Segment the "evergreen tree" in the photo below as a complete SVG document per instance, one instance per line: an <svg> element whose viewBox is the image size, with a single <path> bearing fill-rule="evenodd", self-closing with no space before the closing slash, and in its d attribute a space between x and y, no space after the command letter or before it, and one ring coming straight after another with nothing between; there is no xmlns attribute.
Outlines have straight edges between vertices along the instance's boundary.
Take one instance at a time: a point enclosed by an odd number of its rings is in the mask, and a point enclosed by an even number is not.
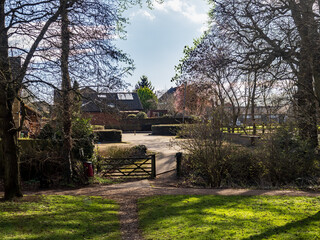
<svg viewBox="0 0 320 240"><path fill-rule="evenodd" d="M137 90L141 88L147 87L148 88L153 92L154 90L154 88L151 83L148 79L148 77L144 75L143 74L140 78L140 82L139 80L135 87L136 91Z"/></svg>

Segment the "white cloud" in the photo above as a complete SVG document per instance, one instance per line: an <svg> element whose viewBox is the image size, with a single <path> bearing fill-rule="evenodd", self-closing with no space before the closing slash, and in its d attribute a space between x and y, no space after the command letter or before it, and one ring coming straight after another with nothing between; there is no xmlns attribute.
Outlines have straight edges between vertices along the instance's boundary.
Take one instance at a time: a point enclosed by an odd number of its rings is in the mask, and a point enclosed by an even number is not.
<svg viewBox="0 0 320 240"><path fill-rule="evenodd" d="M181 14L192 22L196 23L201 24L205 23L207 21L208 17L206 12L202 12L197 9L196 4L192 4L182 0L167 0L161 4L154 1L153 4L155 10L157 10L165 12L172 11Z"/></svg>
<svg viewBox="0 0 320 240"><path fill-rule="evenodd" d="M203 33L208 30L208 26L207 25L203 25L198 31L201 33Z"/></svg>
<svg viewBox="0 0 320 240"><path fill-rule="evenodd" d="M155 19L155 16L146 10L144 10L140 9L139 11L135 12L130 15L131 17L142 16L152 21Z"/></svg>

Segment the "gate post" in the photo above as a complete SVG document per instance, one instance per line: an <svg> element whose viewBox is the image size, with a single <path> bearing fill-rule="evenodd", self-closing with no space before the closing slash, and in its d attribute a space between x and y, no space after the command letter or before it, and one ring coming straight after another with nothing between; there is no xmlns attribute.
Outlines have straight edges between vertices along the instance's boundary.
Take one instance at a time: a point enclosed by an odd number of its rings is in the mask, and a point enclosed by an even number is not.
<svg viewBox="0 0 320 240"><path fill-rule="evenodd" d="M177 154L176 152L176 170L177 178L180 178L181 176L181 164L182 156L182 152L178 152Z"/></svg>
<svg viewBox="0 0 320 240"><path fill-rule="evenodd" d="M154 178L152 179L156 178L156 167L155 154L154 154L150 157L152 157L151 160L151 168L152 166L151 178Z"/></svg>

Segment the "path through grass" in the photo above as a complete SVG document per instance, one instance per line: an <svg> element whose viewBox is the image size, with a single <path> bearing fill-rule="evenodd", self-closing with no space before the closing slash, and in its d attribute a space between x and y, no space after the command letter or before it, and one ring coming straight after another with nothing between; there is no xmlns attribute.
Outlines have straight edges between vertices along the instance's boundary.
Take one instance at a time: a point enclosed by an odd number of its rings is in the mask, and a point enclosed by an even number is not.
<svg viewBox="0 0 320 240"><path fill-rule="evenodd" d="M253 239L320 239L320 198L305 197L247 196L162 196L160 197L150 197L139 200L139 212L140 224L146 239Z"/></svg>
<svg viewBox="0 0 320 240"><path fill-rule="evenodd" d="M87 239L120 239L120 227L117 214L118 210L118 206L114 201L102 199L98 197L70 196L26 196L20 200L13 202L0 202L0 239L4 240L9 239L13 239L17 240L24 239L36 239L61 240L66 239L70 240Z"/></svg>

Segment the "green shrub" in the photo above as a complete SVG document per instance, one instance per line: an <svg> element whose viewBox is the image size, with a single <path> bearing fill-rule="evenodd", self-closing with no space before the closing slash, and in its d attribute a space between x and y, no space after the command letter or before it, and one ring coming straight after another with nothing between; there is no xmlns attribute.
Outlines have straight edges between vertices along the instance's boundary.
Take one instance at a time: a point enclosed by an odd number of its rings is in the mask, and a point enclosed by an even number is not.
<svg viewBox="0 0 320 240"><path fill-rule="evenodd" d="M139 119L146 119L147 118L147 114L144 112L140 112L136 114L136 118Z"/></svg>
<svg viewBox="0 0 320 240"><path fill-rule="evenodd" d="M64 170L59 150L61 149L62 145L62 141L55 141L46 139L42 140L37 139L33 140L19 140L20 152L20 175L23 180L36 180L43 181L43 179L49 179L53 176L56 176L63 172Z"/></svg>
<svg viewBox="0 0 320 240"><path fill-rule="evenodd" d="M166 114L160 117L161 118L173 118L175 117L171 114Z"/></svg>
<svg viewBox="0 0 320 240"><path fill-rule="evenodd" d="M135 119L136 118L136 114L129 114L128 116L127 114L127 119Z"/></svg>
<svg viewBox="0 0 320 240"><path fill-rule="evenodd" d="M73 157L78 160L87 160L91 158L93 154L94 144L94 139L93 128L90 123L90 119L80 118L75 118L72 122L72 135L73 145L72 149ZM48 139L52 141L62 141L62 127L57 123L55 128L50 124L46 124L41 131L38 137L40 139Z"/></svg>
<svg viewBox="0 0 320 240"><path fill-rule="evenodd" d="M122 132L121 130L109 129L108 130L98 131L94 131L97 137L96 138L96 142L100 143L107 142L121 142L122 140Z"/></svg>
<svg viewBox="0 0 320 240"><path fill-rule="evenodd" d="M177 133L181 130L183 125L181 124L167 124L165 125L154 125L151 127L153 136L154 135L160 135L173 136L177 135Z"/></svg>
<svg viewBox="0 0 320 240"><path fill-rule="evenodd" d="M52 124L46 124L41 130L39 136L36 138L41 139L53 139L55 133L55 129L50 125Z"/></svg>
<svg viewBox="0 0 320 240"><path fill-rule="evenodd" d="M275 129L274 133L269 136L265 139L265 144L261 144L258 148L260 158L262 158L268 169L268 177L273 186L284 185L305 185L316 182L316 180L320 175L320 160L318 155L310 143L299 138L293 127L284 126L280 128Z"/></svg>
<svg viewBox="0 0 320 240"><path fill-rule="evenodd" d="M117 146L113 146L109 147L104 151L99 153L100 156L108 158L124 158L138 156L142 156L146 154L147 153L147 149L145 145L136 145L138 146L129 147Z"/></svg>
<svg viewBox="0 0 320 240"><path fill-rule="evenodd" d="M218 125L211 123L213 124L201 124L191 125L183 129L188 131L187 135L188 133L189 138L178 142L180 146L188 156L184 158L182 170L188 174L187 178L191 177L192 181L198 182L213 187L219 187L225 173L226 157L228 153L229 148L222 145L222 134Z"/></svg>
<svg viewBox="0 0 320 240"><path fill-rule="evenodd" d="M73 121L72 129L73 149L72 148L74 158L84 161L92 158L94 151L94 138L93 129L91 125L90 124L90 119L78 118Z"/></svg>
<svg viewBox="0 0 320 240"><path fill-rule="evenodd" d="M103 151L98 151L96 159L93 160L94 165L96 166L97 172L100 172L101 166L104 157L105 158L126 158L143 156L147 154L147 147L144 145L136 145L138 146L129 147L117 146L113 146L109 147Z"/></svg>
<svg viewBox="0 0 320 240"><path fill-rule="evenodd" d="M190 119L192 123L200 123L201 121L201 117L194 115L190 115L189 118Z"/></svg>
<svg viewBox="0 0 320 240"><path fill-rule="evenodd" d="M185 175L185 178L188 182L215 187L248 187L252 186L267 187L296 186L300 187L316 185L320 183L320 160L314 149L308 142L302 141L292 129L285 127L278 128L270 135L255 147L247 147L234 145L222 142L221 131L210 124L197 124L195 125L190 125L188 129L189 138L179 142L180 147L184 150L185 154L182 162L182 171Z"/></svg>
<svg viewBox="0 0 320 240"><path fill-rule="evenodd" d="M45 125L40 133L39 138L42 139L48 139L52 146L48 145L42 150L37 149L33 149L33 153L27 156L28 162L33 166L40 165L36 168L36 172L40 172L42 175L46 175L47 177L55 175L58 176L63 176L65 169L63 166L64 165L62 159L61 152L63 141L62 127L61 123L57 122L54 127L50 124ZM79 181L83 182L84 176L83 177L84 172L82 168L82 161L90 160L93 156L94 150L94 136L92 127L89 119L80 118L76 118L72 120L72 140L73 144L72 149L72 159L74 181ZM43 159L47 161L45 156L48 156L48 162L52 162L51 167L47 167L44 170L41 166ZM51 171L51 169L56 169L55 171Z"/></svg>
<svg viewBox="0 0 320 240"><path fill-rule="evenodd" d="M224 178L222 182L222 186L231 187L237 187L260 186L269 185L265 179L268 179L267 175L268 171L267 167L264 163L263 159L259 157L260 153L259 150L252 148L240 146L229 146L228 153L226 157L226 167Z"/></svg>
<svg viewBox="0 0 320 240"><path fill-rule="evenodd" d="M130 151L131 151L131 154L135 156L141 156L146 155L147 151L147 147L144 145L135 145L137 146L133 146Z"/></svg>

